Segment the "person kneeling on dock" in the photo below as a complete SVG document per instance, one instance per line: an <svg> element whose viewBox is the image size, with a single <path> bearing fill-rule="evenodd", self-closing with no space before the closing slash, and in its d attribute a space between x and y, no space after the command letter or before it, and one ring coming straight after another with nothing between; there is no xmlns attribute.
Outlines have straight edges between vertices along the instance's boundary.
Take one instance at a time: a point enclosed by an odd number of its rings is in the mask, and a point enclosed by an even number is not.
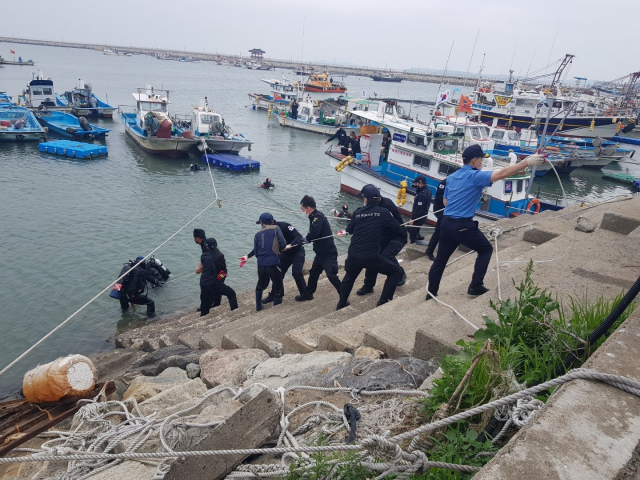
<svg viewBox="0 0 640 480"><path fill-rule="evenodd" d="M279 255L281 250L284 250L287 244L285 239L279 227L273 224L274 218L270 213L266 212L261 215L256 223L261 225L261 230L254 236L254 249L247 255L240 258L243 262L255 255L258 263L258 280L255 293L256 303L256 311L262 311L262 294L264 289L267 289L270 280L273 285L272 289L274 306L282 303L283 287L282 274Z"/></svg>
<svg viewBox="0 0 640 480"><path fill-rule="evenodd" d="M217 247L217 241L213 238L209 238L204 242L205 250L202 254L200 263L195 273L200 274L201 302L200 308L201 316L207 315L212 307L220 304L214 300L219 299L224 295L229 299L230 310L234 310L238 308L237 297L235 291L224 283L227 276L227 271L226 262L224 256Z"/></svg>
<svg viewBox="0 0 640 480"><path fill-rule="evenodd" d="M473 220L476 207L482 195L483 189L495 182L516 174L526 168L543 164L547 160L541 155L531 155L521 162L498 170L482 171L484 153L479 145L472 145L464 150L462 155L464 166L448 177L444 193L443 202L445 209L441 224L438 252L429 272L427 300L438 295L440 282L449 258L460 244L478 253L471 282L466 293L474 296L483 294L489 291L483 283L493 251L492 245L478 227L478 222Z"/></svg>
<svg viewBox="0 0 640 480"><path fill-rule="evenodd" d="M398 263L382 256L380 248L383 234L388 235L392 238L406 238L406 234L388 209L379 206L381 195L379 189L373 185L367 185L360 191L364 199L364 206L356 210L345 232L352 235L345 266L345 273L340 286L340 299L337 305L337 311L349 305L348 299L356 279L363 269L370 269L387 276L377 307L392 300L397 285L402 277L403 271Z"/></svg>

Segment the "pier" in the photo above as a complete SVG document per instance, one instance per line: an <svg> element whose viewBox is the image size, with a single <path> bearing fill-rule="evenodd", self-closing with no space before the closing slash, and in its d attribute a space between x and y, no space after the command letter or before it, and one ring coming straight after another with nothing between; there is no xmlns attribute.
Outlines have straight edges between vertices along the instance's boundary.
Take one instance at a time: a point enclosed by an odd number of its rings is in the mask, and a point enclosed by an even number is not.
<svg viewBox="0 0 640 480"><path fill-rule="evenodd" d="M252 61L251 56L230 55L221 53L210 53L126 46L105 45L19 38L5 37L0 37L0 43L12 43L82 49L101 51L106 47L114 50L154 56L187 57L204 61L227 61L231 63L238 61ZM288 69L296 71L303 67L311 67L315 71L329 70L335 76L346 75L370 77L388 69L368 67L351 67L342 65L324 64L313 62L305 62L277 59L263 58L262 63L277 68ZM434 73L413 73L397 70L389 70L394 74L402 77L407 81L466 86L473 86L476 80L475 76L445 75ZM482 77L484 81L497 82L502 80Z"/></svg>

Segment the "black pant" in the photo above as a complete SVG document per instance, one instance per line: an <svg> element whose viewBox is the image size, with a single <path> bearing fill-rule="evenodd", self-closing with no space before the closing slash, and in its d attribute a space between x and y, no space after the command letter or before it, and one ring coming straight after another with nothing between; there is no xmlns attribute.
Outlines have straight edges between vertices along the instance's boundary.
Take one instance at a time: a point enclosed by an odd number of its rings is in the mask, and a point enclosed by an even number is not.
<svg viewBox="0 0 640 480"><path fill-rule="evenodd" d="M129 308L129 303L137 305L147 305L147 315L155 313L155 306L154 301L147 296L143 294L128 295L121 292L120 303L121 307L124 311Z"/></svg>
<svg viewBox="0 0 640 480"><path fill-rule="evenodd" d="M311 294L315 293L320 274L324 271L327 277L339 294L340 292L340 281L338 274L337 251L335 253L319 257L317 254L314 259L309 274L307 285L305 292Z"/></svg>
<svg viewBox="0 0 640 480"><path fill-rule="evenodd" d="M439 241L441 225L442 220L442 216L438 217L436 226L434 231L430 239L425 253L432 256Z"/></svg>
<svg viewBox="0 0 640 480"><path fill-rule="evenodd" d="M383 247L381 254L382 257L387 259L399 266L396 256L402 249L404 245L400 242L392 241ZM367 289L371 289L375 286L378 273L377 269L371 267L367 267L365 272L364 287ZM400 267L401 275L404 274L404 270Z"/></svg>
<svg viewBox="0 0 640 480"><path fill-rule="evenodd" d="M303 273L303 268L305 260L305 254L304 247L301 246L280 254L280 266L282 273L283 280L289 268L292 267L292 275L295 281L300 294L302 294L306 288L306 284ZM269 295L273 298L274 294L273 287ZM282 296L284 296L284 289L282 286Z"/></svg>
<svg viewBox="0 0 640 480"><path fill-rule="evenodd" d="M345 264L345 273L340 286L340 296L339 305L345 305L348 299L356 279L363 269L370 268L374 269L377 273L381 273L387 276L378 304L392 300L398 282L402 276L402 270L396 261L394 264L391 260L380 256L365 259L348 257Z"/></svg>
<svg viewBox="0 0 640 480"><path fill-rule="evenodd" d="M211 284L201 285L201 292L200 296L201 302L200 308L201 316L205 316L210 312L211 308L220 305L222 295L227 297L229 301L230 309L234 310L238 308L237 297L235 291L224 283L217 281Z"/></svg>
<svg viewBox="0 0 640 480"><path fill-rule="evenodd" d="M440 242L436 259L433 263L429 272L429 292L437 295L441 279L448 261L450 257L460 244L478 252L478 256L475 263L471 286L482 286L491 258L493 249L491 244L485 236L478 228L478 222L471 220L460 221L444 216L441 223Z"/></svg>
<svg viewBox="0 0 640 480"><path fill-rule="evenodd" d="M261 292L268 287L270 280L272 283L272 290L274 294L274 298L281 298L283 294L283 284L282 282L283 276L279 265L273 265L269 266L258 266L258 281L256 287L256 291Z"/></svg>
<svg viewBox="0 0 640 480"><path fill-rule="evenodd" d="M414 220L413 222L413 226L408 226L410 239L410 243L412 244L416 242L417 238L420 234L420 228L416 228L425 224L426 220L426 217L418 220Z"/></svg>

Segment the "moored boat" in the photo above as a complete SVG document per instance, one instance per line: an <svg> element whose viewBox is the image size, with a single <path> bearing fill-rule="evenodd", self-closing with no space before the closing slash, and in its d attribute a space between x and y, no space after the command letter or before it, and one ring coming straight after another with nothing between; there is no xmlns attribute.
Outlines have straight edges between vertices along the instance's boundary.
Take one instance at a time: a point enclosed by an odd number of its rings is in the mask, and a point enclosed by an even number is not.
<svg viewBox="0 0 640 480"><path fill-rule="evenodd" d="M287 80L283 77L281 80L275 79L261 79L262 82L266 83L270 86L271 94L248 94L253 102L252 108L265 111L274 106L281 109L289 106L292 100L301 98L304 87L298 82L293 83Z"/></svg>
<svg viewBox="0 0 640 480"><path fill-rule="evenodd" d="M309 96L307 99L299 101L298 113L296 118L291 117L288 109L280 109L276 107L270 114L271 118L276 118L282 126L327 135L333 135L341 125L348 135L352 131L359 133L359 125L347 125L349 118L345 111L321 102L312 100Z"/></svg>
<svg viewBox="0 0 640 480"><path fill-rule="evenodd" d="M178 132L182 132L189 131L193 133L198 141L198 148L204 152L203 141L207 148L205 149L220 153L229 153L238 155L242 149L246 147L250 150L253 142L245 138L242 134L234 133L230 127L226 124L221 114L213 109L209 106L207 97L205 97L200 106L195 107L190 117L177 115L172 118Z"/></svg>
<svg viewBox="0 0 640 480"><path fill-rule="evenodd" d="M88 116L95 117L112 118L115 108L99 99L92 91L92 85L79 79L77 85L71 91L67 91L62 95L67 104L71 105L73 114L77 116Z"/></svg>
<svg viewBox="0 0 640 480"><path fill-rule="evenodd" d="M47 127L50 131L62 136L72 138L77 140L84 139L104 138L110 130L92 125L83 117L79 118L69 113L57 111L51 111L44 109L35 113L40 123Z"/></svg>
<svg viewBox="0 0 640 480"><path fill-rule="evenodd" d="M169 92L165 90L154 90L152 86L148 85L144 89L140 88L132 95L136 101L136 107L118 107L118 112L124 124L125 132L140 148L149 153L157 154L171 158L177 158L183 156L188 156L190 149L194 148L198 142L193 132L188 131L174 132L173 123L168 114Z"/></svg>
<svg viewBox="0 0 640 480"><path fill-rule="evenodd" d="M384 82L389 82L398 83L402 81L403 77L395 74L390 71L389 72L371 76L371 77L373 81Z"/></svg>
<svg viewBox="0 0 640 480"><path fill-rule="evenodd" d="M304 86L306 92L327 93L343 93L348 90L343 82L334 81L327 71L319 74L311 74Z"/></svg>
<svg viewBox="0 0 640 480"><path fill-rule="evenodd" d="M0 141L39 141L46 138L46 131L39 123L31 111L26 108L17 106L11 102L11 98L4 92L0 92Z"/></svg>
<svg viewBox="0 0 640 480"><path fill-rule="evenodd" d="M38 71L38 73L34 74L26 87L18 98L18 105L23 104L27 108L33 111L41 110L45 108L51 110L55 110L69 112L72 110L72 106L55 93L53 81L49 78L44 78L42 71Z"/></svg>

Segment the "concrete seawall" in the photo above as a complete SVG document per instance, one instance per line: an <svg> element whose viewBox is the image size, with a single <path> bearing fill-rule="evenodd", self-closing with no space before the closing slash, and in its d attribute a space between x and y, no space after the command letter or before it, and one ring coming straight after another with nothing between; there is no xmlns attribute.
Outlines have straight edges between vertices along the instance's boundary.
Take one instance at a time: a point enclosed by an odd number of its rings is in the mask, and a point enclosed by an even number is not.
<svg viewBox="0 0 640 480"><path fill-rule="evenodd" d="M342 65L323 64L311 62L298 62L279 59L264 58L261 63L279 68L297 70L302 66L313 67L314 71L329 70L332 74L360 76L370 76L379 74L385 69L365 67L350 67ZM251 61L251 57L242 57L235 55L174 50L126 46L109 45L108 48L129 52L136 54L177 56L175 57L191 57L198 60L209 61L226 60L230 62L239 61ZM467 77L451 75L411 73L399 71L393 71L408 81L452 85L473 86L477 80L473 77ZM0 37L0 43L12 43L98 50L102 49L103 45L93 44L6 37ZM498 82L498 79L482 78L490 82Z"/></svg>

